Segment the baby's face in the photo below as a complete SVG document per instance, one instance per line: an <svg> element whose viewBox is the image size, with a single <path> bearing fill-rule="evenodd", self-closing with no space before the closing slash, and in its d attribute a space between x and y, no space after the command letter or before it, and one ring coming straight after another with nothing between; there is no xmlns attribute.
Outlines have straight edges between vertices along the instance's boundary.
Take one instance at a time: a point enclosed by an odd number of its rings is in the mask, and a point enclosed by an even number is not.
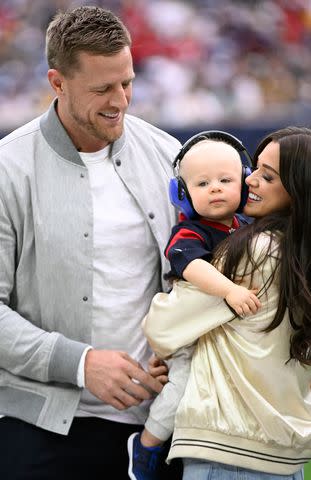
<svg viewBox="0 0 311 480"><path fill-rule="evenodd" d="M180 175L186 183L194 208L199 215L210 220L220 221L231 226L233 216L239 206L241 198L242 163L238 152L231 146L221 141L203 140L191 148L186 154L182 160L180 166Z"/></svg>

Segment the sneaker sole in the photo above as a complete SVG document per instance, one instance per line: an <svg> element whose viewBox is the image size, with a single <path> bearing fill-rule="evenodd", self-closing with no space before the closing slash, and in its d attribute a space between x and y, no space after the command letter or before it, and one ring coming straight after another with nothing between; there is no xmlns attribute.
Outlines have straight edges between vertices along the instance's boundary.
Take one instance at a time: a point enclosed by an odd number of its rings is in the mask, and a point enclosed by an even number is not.
<svg viewBox="0 0 311 480"><path fill-rule="evenodd" d="M137 479L132 470L133 464L132 465L133 451L133 447L134 439L137 434L138 433L134 433L130 435L127 442L127 446L129 458L129 460L128 475L131 480L137 480Z"/></svg>

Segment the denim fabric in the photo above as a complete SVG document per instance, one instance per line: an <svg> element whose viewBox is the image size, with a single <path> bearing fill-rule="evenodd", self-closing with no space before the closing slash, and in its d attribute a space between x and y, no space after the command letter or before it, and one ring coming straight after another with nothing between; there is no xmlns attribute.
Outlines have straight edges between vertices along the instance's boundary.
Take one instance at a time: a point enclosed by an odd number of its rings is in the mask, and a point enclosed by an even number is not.
<svg viewBox="0 0 311 480"><path fill-rule="evenodd" d="M187 458L188 459L183 459L184 467L183 480L303 480L304 476L303 473L303 469L294 474L288 475L280 475L267 473L219 463Z"/></svg>

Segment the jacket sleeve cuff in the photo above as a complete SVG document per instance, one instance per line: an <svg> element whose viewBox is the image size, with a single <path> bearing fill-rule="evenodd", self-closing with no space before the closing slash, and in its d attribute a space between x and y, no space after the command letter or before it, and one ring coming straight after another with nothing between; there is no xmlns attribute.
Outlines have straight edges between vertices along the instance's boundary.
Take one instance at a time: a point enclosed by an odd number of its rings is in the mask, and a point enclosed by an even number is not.
<svg viewBox="0 0 311 480"><path fill-rule="evenodd" d="M77 375L77 386L81 388L84 388L85 386L85 358L88 351L92 349L92 347L86 347L80 359Z"/></svg>
<svg viewBox="0 0 311 480"><path fill-rule="evenodd" d="M77 374L79 365L81 358L87 347L91 347L84 343L71 340L59 334L59 337L55 345L51 356L48 373L48 380L53 381L77 385Z"/></svg>

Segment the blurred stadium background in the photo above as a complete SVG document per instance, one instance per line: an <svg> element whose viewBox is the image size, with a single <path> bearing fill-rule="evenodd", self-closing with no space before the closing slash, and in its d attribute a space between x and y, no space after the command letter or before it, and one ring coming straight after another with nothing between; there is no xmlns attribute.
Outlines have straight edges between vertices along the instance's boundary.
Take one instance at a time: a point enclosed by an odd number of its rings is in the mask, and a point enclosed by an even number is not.
<svg viewBox="0 0 311 480"><path fill-rule="evenodd" d="M240 137L252 152L259 138L272 129L291 124L310 125L311 107L311 0L305 0L144 0L48 0L0 0L0 137L44 111L54 95L46 79L47 64L44 55L45 28L56 10L86 4L99 5L113 10L125 21L133 37L133 55L137 77L134 84L134 97L129 111L165 129L184 141L195 132L206 129L223 129Z"/></svg>
<svg viewBox="0 0 311 480"><path fill-rule="evenodd" d="M46 77L47 66L44 54L45 28L57 10L84 4L99 5L112 10L122 18L130 30L133 40L133 54L136 76L133 99L129 112L165 129L183 141L199 131L209 129L224 129L240 138L252 153L257 143L268 131L292 124L311 126L311 0L106 0L80 1L66 0L0 0L0 138L44 111L52 100L53 94ZM311 466L306 471L306 478L311 478Z"/></svg>

